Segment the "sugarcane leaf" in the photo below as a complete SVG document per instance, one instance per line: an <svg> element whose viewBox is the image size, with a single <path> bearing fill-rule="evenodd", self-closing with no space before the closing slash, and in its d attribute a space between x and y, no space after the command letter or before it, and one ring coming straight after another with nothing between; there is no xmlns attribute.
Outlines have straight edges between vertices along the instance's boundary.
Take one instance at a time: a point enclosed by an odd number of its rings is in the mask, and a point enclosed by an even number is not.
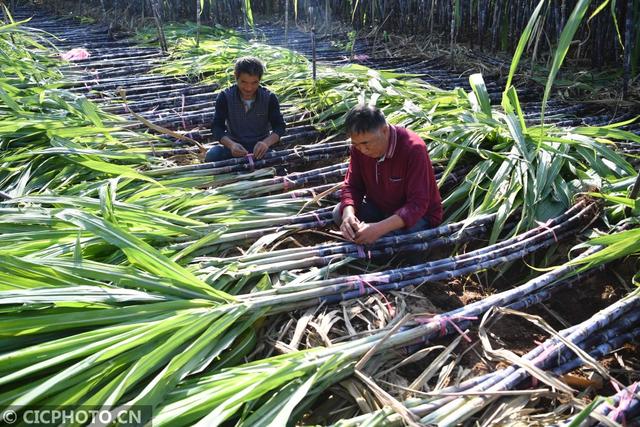
<svg viewBox="0 0 640 427"><path fill-rule="evenodd" d="M518 119L521 130L523 134L527 134L527 128L523 112L518 98L517 93L514 87L511 87L504 91L502 105L509 117L514 113Z"/></svg>
<svg viewBox="0 0 640 427"><path fill-rule="evenodd" d="M624 49L624 45L620 31L618 21L617 22L616 8L617 0L611 0L611 3L610 10L612 18L616 32L618 41L622 49ZM592 15L592 16L596 14L596 12L595 11Z"/></svg>
<svg viewBox="0 0 640 427"><path fill-rule="evenodd" d="M167 335L173 330L180 327L186 318L186 314L178 315L154 322L148 322L129 332L124 333L106 340L106 347L102 342L102 349L92 352L91 355L60 371L50 377L43 383L31 389L14 401L11 405L26 405L50 393L52 388L63 381L67 381L86 370L97 366L101 363L151 341ZM19 374L24 375L24 371L3 377L4 382L8 377L12 380ZM34 371L34 365L27 370Z"/></svg>
<svg viewBox="0 0 640 427"><path fill-rule="evenodd" d="M124 177L137 179L149 182L158 185L162 185L150 177L137 172L128 166L111 163L107 163L102 161L86 159L74 156L69 156L69 160L73 161L78 164L87 168L112 175L116 175Z"/></svg>
<svg viewBox="0 0 640 427"><path fill-rule="evenodd" d="M252 28L253 30L254 24L253 14L252 11L251 0L244 0L245 15L249 24Z"/></svg>
<svg viewBox="0 0 640 427"><path fill-rule="evenodd" d="M120 248L127 256L131 262L152 273L160 276L167 277L189 290L201 293L203 297L221 301L234 301L233 297L222 292L211 288L200 280L192 273L166 257L157 250L138 238L106 221L88 213L70 209L65 209L56 214L56 217L77 225L103 238L108 242Z"/></svg>
<svg viewBox="0 0 640 427"><path fill-rule="evenodd" d="M617 196L613 194L601 193L594 193L592 192L587 195L594 197L602 198L611 202L625 206L631 208L635 210L638 209L639 203L640 203L640 199L631 199L627 197Z"/></svg>
<svg viewBox="0 0 640 427"><path fill-rule="evenodd" d="M210 245L219 239L224 233L228 231L228 228L223 226L216 229L190 245L186 247L176 254L171 257L171 260L175 262L185 257L202 248Z"/></svg>
<svg viewBox="0 0 640 427"><path fill-rule="evenodd" d="M68 383L63 386L55 386L51 389L53 393L52 397L46 400L47 405L55 406L76 405L80 402L84 405L88 405L89 401L94 398L96 390L101 390L105 383L111 378L115 381L123 378L125 374L122 370L131 363L130 360L137 360L147 354L156 346L153 342L131 350L124 354L119 355L113 358L107 363L90 368L75 376L72 381L75 385L72 386Z"/></svg>
<svg viewBox="0 0 640 427"><path fill-rule="evenodd" d="M247 312L249 307L244 305L237 305L232 308L225 309L224 315L219 317L209 325L207 329L198 337L183 351L175 356L171 360L145 387L130 403L156 406L161 403L167 393L173 389L181 380L194 371L198 371L201 366L208 358L211 345L215 343L217 338L231 328L236 321Z"/></svg>
<svg viewBox="0 0 640 427"><path fill-rule="evenodd" d="M98 110L94 104L89 101L85 98L80 98L78 101L79 108L84 114L95 126L100 127L105 127L99 115Z"/></svg>
<svg viewBox="0 0 640 427"><path fill-rule="evenodd" d="M554 55L552 64L545 87L542 104L541 117L543 123L545 114L546 104L549 98L554 81L568 51L574 36L592 0L578 0L561 33Z"/></svg>
<svg viewBox="0 0 640 427"><path fill-rule="evenodd" d="M14 188L10 191L11 197L20 197L25 195L25 191L27 187L27 185L31 178L31 166L29 163L22 171L19 178L15 184Z"/></svg>
<svg viewBox="0 0 640 427"><path fill-rule="evenodd" d="M73 259L75 263L81 263L82 261L82 250L81 239L82 233L78 230L76 241L74 248L74 252Z"/></svg>
<svg viewBox="0 0 640 427"><path fill-rule="evenodd" d="M85 404L94 405L116 405L122 396L134 387L144 378L163 367L179 354L181 349L191 340L195 340L214 322L224 313L212 311L213 312L195 314L190 321L171 334L171 339L161 343L131 364L121 377L115 378L107 387L103 387L100 391L89 398Z"/></svg>
<svg viewBox="0 0 640 427"><path fill-rule="evenodd" d="M254 327L249 327L243 331L243 332L233 343L232 347L227 351L222 354L216 362L217 369L221 369L230 366L235 366L245 358L250 352L254 350L257 343L257 336Z"/></svg>
<svg viewBox="0 0 640 427"><path fill-rule="evenodd" d="M601 265L640 252L640 229L632 229L603 236L592 239L584 244L592 246L604 245L605 248L589 256L569 262L570 265L582 265L581 269L586 269Z"/></svg>
<svg viewBox="0 0 640 427"><path fill-rule="evenodd" d="M270 233L261 237L254 243L251 246L245 253L248 254L252 254L257 253L285 235L291 231L288 230L283 230L271 233Z"/></svg>
<svg viewBox="0 0 640 427"><path fill-rule="evenodd" d="M217 426L233 415L244 405L267 394L272 392L292 380L296 378L304 376L305 372L299 369L297 371L293 363L289 362L275 365L259 376L251 379L252 387L238 387L239 390L230 396L222 396L224 400L221 399L220 403L208 411L208 415L200 420L196 425L201 426ZM157 421L161 422L169 417L163 417L157 420L154 418L154 425ZM171 418L176 417L173 414Z"/></svg>
<svg viewBox="0 0 640 427"><path fill-rule="evenodd" d="M512 59L508 76L505 86L505 92L511 88L511 83L519 64L520 59L531 36L532 31L538 21L540 13L545 2L544 0L540 0L530 16L529 20L520 37ZM503 100L505 95L503 93Z"/></svg>
<svg viewBox="0 0 640 427"><path fill-rule="evenodd" d="M612 138L612 139L633 141L639 143L640 143L640 136L628 131L620 129L603 126L604 127L577 127L573 129L573 132L583 135L593 137ZM634 117L633 121L637 120Z"/></svg>
<svg viewBox="0 0 640 427"><path fill-rule="evenodd" d="M292 412L301 401L309 392L311 388L317 380L319 373L316 372L304 381L297 380L288 385L265 404L260 407L256 412L241 425L261 427L273 427L287 425Z"/></svg>
<svg viewBox="0 0 640 427"><path fill-rule="evenodd" d="M1 88L0 89L0 100L2 100L5 105L6 105L14 111L19 114L23 114L23 111L19 104Z"/></svg>
<svg viewBox="0 0 640 427"><path fill-rule="evenodd" d="M536 205L535 212L535 216L536 220L541 221L545 221L561 214L566 211L567 207L564 203L546 198Z"/></svg>
<svg viewBox="0 0 640 427"><path fill-rule="evenodd" d="M64 259L44 258L35 259L31 258L25 268L35 270L41 265L43 269L50 267L53 271L43 270L51 277L58 275L69 274L72 280L59 282L61 287L70 281L77 285L86 281L91 285L100 285L100 283L90 281L91 279L111 283L117 286L136 289L141 288L161 295L186 299L199 298L203 294L178 287L170 279L154 276L130 266L115 265L96 262L84 259L81 263L75 263ZM0 269L3 263L7 263L6 258L0 257ZM15 262L16 258L10 259Z"/></svg>
<svg viewBox="0 0 640 427"><path fill-rule="evenodd" d="M211 308L210 300L181 300L153 303L142 306L129 306L105 309L94 309L90 308L84 314L84 318L79 317L77 311L58 314L36 314L32 316L24 314L15 317L5 316L0 321L3 329L0 333L1 337L24 336L60 331L71 330L85 327L114 325L122 322L135 321L141 319L151 319L155 317L166 317L174 311L203 308Z"/></svg>
<svg viewBox="0 0 640 427"><path fill-rule="evenodd" d="M597 396L592 402L581 410L571 421L566 427L577 427L583 424L583 423L596 408L598 406L602 403L604 399L600 396Z"/></svg>
<svg viewBox="0 0 640 427"><path fill-rule="evenodd" d="M209 349L207 354L202 359L200 366L196 367L192 370L190 375L195 375L203 372L207 369L220 369L220 359L224 351L229 349L233 344L234 346L239 339L243 339L247 336L246 332L251 331L255 340L255 332L253 329L256 322L267 314L268 309L261 309L250 313L237 323L220 338L216 340L215 344ZM241 351L247 351L247 349L242 347L249 345L252 341L255 344L254 340L249 339L248 342L244 342L240 348ZM238 357L239 353L231 356Z"/></svg>
<svg viewBox="0 0 640 427"><path fill-rule="evenodd" d="M481 74L476 73L469 76L469 82L474 94L476 99L478 102L480 107L480 111L490 116L491 116L491 104L488 92L485 84Z"/></svg>
<svg viewBox="0 0 640 427"><path fill-rule="evenodd" d="M590 16L589 15L588 21L590 21L606 7L611 2L608 0L604 0L594 11Z"/></svg>
<svg viewBox="0 0 640 427"><path fill-rule="evenodd" d="M497 211L497 213L489 240L491 244L495 243L498 239L503 230L505 223L518 207L520 203L517 202L518 190L515 189L509 193L508 197L502 201Z"/></svg>
<svg viewBox="0 0 640 427"><path fill-rule="evenodd" d="M139 302L151 302L164 301L166 297L154 295L135 290L114 288L103 286L99 287L93 286L75 286L73 287L63 287L17 290L0 291L0 305L19 304L36 304L47 303L54 304L67 301L72 302L98 303L100 302L113 304L116 303Z"/></svg>

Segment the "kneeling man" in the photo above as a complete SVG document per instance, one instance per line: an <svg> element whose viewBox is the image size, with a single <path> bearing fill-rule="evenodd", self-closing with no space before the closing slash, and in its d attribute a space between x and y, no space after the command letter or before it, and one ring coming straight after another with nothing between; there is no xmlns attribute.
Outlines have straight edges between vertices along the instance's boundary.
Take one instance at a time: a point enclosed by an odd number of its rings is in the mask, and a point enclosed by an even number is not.
<svg viewBox="0 0 640 427"><path fill-rule="evenodd" d="M433 169L424 141L415 133L407 129L387 124L384 114L375 107L360 105L353 108L347 115L345 123L346 132L352 142L350 163L341 192L341 202L334 210L334 220L340 227L341 232L344 237L359 244L371 244L384 235L402 230L408 232L434 227L442 222L442 204Z"/></svg>

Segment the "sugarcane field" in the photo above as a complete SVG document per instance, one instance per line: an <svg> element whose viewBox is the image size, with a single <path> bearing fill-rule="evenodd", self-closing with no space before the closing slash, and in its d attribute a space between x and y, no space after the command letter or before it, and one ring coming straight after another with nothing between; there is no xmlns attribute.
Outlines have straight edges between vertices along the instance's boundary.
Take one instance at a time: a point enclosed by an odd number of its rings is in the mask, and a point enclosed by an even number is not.
<svg viewBox="0 0 640 427"><path fill-rule="evenodd" d="M194 0L0 0L0 426L336 426L640 426L640 0Z"/></svg>

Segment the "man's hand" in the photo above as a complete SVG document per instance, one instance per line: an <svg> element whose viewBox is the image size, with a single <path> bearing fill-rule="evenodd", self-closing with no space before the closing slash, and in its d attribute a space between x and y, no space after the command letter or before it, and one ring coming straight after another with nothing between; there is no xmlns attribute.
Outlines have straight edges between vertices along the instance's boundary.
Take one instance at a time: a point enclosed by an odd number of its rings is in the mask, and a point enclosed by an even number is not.
<svg viewBox="0 0 640 427"><path fill-rule="evenodd" d="M255 159L261 159L264 155L269 149L270 145L263 140L264 141L258 141L255 146L253 150L253 155Z"/></svg>
<svg viewBox="0 0 640 427"><path fill-rule="evenodd" d="M241 144L234 142L233 143L229 148L233 157L242 157L247 155L248 151Z"/></svg>
<svg viewBox="0 0 640 427"><path fill-rule="evenodd" d="M370 224L362 223L359 228L355 235L355 239L354 239L357 244L371 244L378 240L381 236L385 234L381 226L380 228L380 223L374 223Z"/></svg>
<svg viewBox="0 0 640 427"><path fill-rule="evenodd" d="M361 224L351 209L351 213L346 213L343 215L343 219L342 223L340 227L341 232L344 238L351 241L355 241L355 236L359 229Z"/></svg>

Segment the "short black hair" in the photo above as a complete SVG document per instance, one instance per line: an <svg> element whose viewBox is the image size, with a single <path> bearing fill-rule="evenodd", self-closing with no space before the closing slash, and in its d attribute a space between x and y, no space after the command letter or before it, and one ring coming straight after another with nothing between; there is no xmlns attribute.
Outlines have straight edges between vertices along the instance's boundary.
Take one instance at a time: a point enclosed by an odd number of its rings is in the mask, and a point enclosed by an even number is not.
<svg viewBox="0 0 640 427"><path fill-rule="evenodd" d="M373 106L359 104L351 109L347 114L345 120L345 131L348 135L375 131L386 124L386 120L381 110Z"/></svg>
<svg viewBox="0 0 640 427"><path fill-rule="evenodd" d="M235 63L234 73L237 78L242 72L248 74L252 76L256 76L260 79L262 78L264 71L264 66L262 62L258 58L249 56L245 56L237 59Z"/></svg>

